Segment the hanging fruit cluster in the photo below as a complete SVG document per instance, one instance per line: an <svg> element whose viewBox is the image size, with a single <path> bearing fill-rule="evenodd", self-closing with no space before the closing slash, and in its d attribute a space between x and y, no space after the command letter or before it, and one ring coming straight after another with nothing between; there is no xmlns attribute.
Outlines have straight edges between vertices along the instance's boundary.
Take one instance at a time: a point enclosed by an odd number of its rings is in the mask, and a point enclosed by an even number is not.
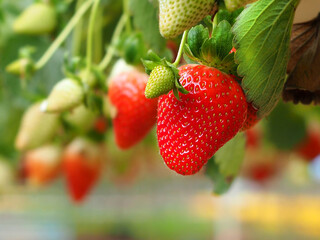
<svg viewBox="0 0 320 240"><path fill-rule="evenodd" d="M274 148L283 151L292 150L308 159L313 159L320 153L319 136L314 130L307 130L307 123L317 118L318 113L309 107L306 115L290 104L283 104L280 99L298 101L299 74L305 66L304 60L307 49L298 54L294 51L299 47L294 39L289 52L294 16L300 0L262 0L256 1L234 0L161 0L157 1L139 0L110 1L106 3L100 0L53 1L38 1L27 7L17 16L2 15L12 21L9 38L31 38L35 45L21 47L18 58L7 63L6 70L9 78L20 78L21 86L15 86L23 102L24 115L19 115L19 127L15 134L15 150L0 154L21 159L23 171L30 183L41 186L53 181L61 172L65 176L67 188L74 201L81 201L100 178L105 168L124 168L127 173L135 173L136 169L121 163L123 156L117 156L116 151L136 151L148 134L155 125L159 151L165 164L180 175L194 175L206 165L206 174L213 180L216 194L225 192L244 166L244 175L257 181L264 181L284 166L275 164L276 154L267 154L261 159L242 161L269 149L263 146L262 137ZM318 32L320 26L318 18L306 23ZM45 48L36 50L37 41L46 41ZM10 39L0 44L0 50L10 44ZM317 102L315 90L309 103ZM50 74L61 77L49 82ZM9 102L17 96L1 97ZM261 121L258 127L252 128ZM319 36L315 41L319 44Z"/></svg>

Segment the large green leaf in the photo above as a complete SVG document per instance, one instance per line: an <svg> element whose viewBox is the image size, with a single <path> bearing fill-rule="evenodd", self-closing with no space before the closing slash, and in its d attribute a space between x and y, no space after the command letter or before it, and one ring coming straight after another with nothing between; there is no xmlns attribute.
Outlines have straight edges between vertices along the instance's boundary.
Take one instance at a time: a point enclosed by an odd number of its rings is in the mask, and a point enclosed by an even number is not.
<svg viewBox="0 0 320 240"><path fill-rule="evenodd" d="M208 162L206 166L206 173L205 171L206 176L210 178L213 182L214 184L214 188L213 192L218 195L224 194L224 193L228 191L232 183L232 179L229 179L223 175L219 169L219 165L216 162L214 157L212 157Z"/></svg>
<svg viewBox="0 0 320 240"><path fill-rule="evenodd" d="M253 102L255 106L259 108L258 115L262 117L270 113L280 98L283 87L285 82L286 70L289 54L289 45L292 25L295 9L300 0L260 0L246 8L239 16L233 28L235 36L234 41L237 50L236 55L236 60L239 64L238 69L238 74L244 77L242 81L242 85L246 94L248 101Z"/></svg>
<svg viewBox="0 0 320 240"><path fill-rule="evenodd" d="M209 160L206 166L206 174L214 183L214 193L218 194L222 194L226 192L230 187L234 179L238 174L241 168L245 153L245 138L243 133L238 133L235 137L228 142L215 154L214 158Z"/></svg>
<svg viewBox="0 0 320 240"><path fill-rule="evenodd" d="M215 155L216 161L219 166L221 173L227 177L232 177L237 176L239 172L244 158L245 152L245 138L243 133L238 133L235 137L228 142L220 149L218 151Z"/></svg>

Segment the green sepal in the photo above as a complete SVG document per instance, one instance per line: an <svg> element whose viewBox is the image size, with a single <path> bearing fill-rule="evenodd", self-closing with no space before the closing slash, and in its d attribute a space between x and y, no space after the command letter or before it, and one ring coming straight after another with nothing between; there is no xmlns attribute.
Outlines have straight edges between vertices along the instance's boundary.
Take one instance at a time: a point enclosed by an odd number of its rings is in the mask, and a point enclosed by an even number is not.
<svg viewBox="0 0 320 240"><path fill-rule="evenodd" d="M225 20L229 22L231 26L235 23L237 18L243 10L245 8L240 8L232 12L228 11L224 9L220 9L216 14L214 18L213 24L216 25L217 25L221 22Z"/></svg>
<svg viewBox="0 0 320 240"><path fill-rule="evenodd" d="M207 28L206 28L202 25L197 25L190 30L188 34L187 44L186 46L190 48L191 53L196 57L200 57L200 51L201 47L205 41L205 40L209 38L209 32Z"/></svg>
<svg viewBox="0 0 320 240"><path fill-rule="evenodd" d="M177 90L176 85L173 89L173 93L175 97L179 102L180 100L180 98L178 88Z"/></svg>
<svg viewBox="0 0 320 240"><path fill-rule="evenodd" d="M195 62L208 66L218 68L218 69L227 73L235 73L236 66L237 66L234 62L234 54L230 54L232 47L233 34L231 30L231 26L229 22L223 19L218 25L213 28L212 37L209 37L209 33L208 29L201 25L195 26L189 31L187 43L184 47L185 53L189 59Z"/></svg>
<svg viewBox="0 0 320 240"><path fill-rule="evenodd" d="M222 60L225 57L229 54L232 48L232 45L233 35L231 31L231 27L230 23L225 20L223 20L214 28L212 33L213 45L214 52L218 58Z"/></svg>
<svg viewBox="0 0 320 240"><path fill-rule="evenodd" d="M142 62L145 68L146 73L150 76L150 74L154 68L160 65L170 68L174 75L174 79L175 85L173 89L173 93L175 97L179 100L180 100L179 93L180 91L183 95L189 93L181 84L179 80L180 79L179 70L175 65L169 62L164 58L161 59L160 57L150 50L147 55L147 59L141 59Z"/></svg>

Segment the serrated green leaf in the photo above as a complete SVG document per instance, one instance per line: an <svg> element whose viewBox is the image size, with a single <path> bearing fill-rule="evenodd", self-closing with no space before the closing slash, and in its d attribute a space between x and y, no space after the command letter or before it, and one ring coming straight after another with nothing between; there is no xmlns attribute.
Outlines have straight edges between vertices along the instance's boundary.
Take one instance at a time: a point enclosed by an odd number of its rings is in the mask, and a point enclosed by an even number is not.
<svg viewBox="0 0 320 240"><path fill-rule="evenodd" d="M218 165L219 165L220 172L226 177L235 177L239 172L244 158L245 152L245 138L244 133L238 133L235 137L228 142L221 148L218 151L215 155L215 160Z"/></svg>
<svg viewBox="0 0 320 240"><path fill-rule="evenodd" d="M236 60L239 64L238 69L238 74L244 77L242 81L242 85L249 102L253 102L259 109L258 113L259 117L263 117L270 113L275 106L279 99L285 82L286 69L289 55L289 49L290 37L295 8L300 0L260 0L246 8L239 16L233 28L235 36L234 43L237 49L236 56Z"/></svg>
<svg viewBox="0 0 320 240"><path fill-rule="evenodd" d="M200 55L200 49L205 40L209 38L209 32L207 28L206 28L202 25L198 25L194 27L189 31L188 36L187 43L190 49L192 54L196 57L199 57Z"/></svg>
<svg viewBox="0 0 320 240"><path fill-rule="evenodd" d="M302 115L295 111L296 109L290 104L284 104L281 101L268 117L266 120L265 131L266 137L273 145L279 149L286 150L291 150L298 144L299 144L306 135L306 120Z"/></svg>
<svg viewBox="0 0 320 240"><path fill-rule="evenodd" d="M220 195L228 191L232 183L233 179L229 178L227 178L221 173L219 169L219 165L216 162L214 157L213 157L207 162L206 167L205 175L207 176L213 181L214 185L214 193Z"/></svg>

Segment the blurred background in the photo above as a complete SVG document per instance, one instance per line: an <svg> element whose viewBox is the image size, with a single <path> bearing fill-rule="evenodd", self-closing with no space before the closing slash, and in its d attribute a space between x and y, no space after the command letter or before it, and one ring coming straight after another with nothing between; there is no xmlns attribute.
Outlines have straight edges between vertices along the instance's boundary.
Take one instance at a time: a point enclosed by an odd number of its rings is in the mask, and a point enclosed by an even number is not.
<svg viewBox="0 0 320 240"><path fill-rule="evenodd" d="M320 239L320 111L318 107L298 105L280 102L271 115L246 132L246 152L239 176L233 181L232 185L223 187L226 193L218 195L217 186L208 176L205 169L193 176L180 176L166 167L159 153L155 127L143 141L128 151L122 151L114 144L114 134L106 118L97 118L90 128L90 136L94 135L99 152L103 161L101 174L84 201L80 202L74 200L59 164L50 166L50 174L41 166L28 165L28 152L20 152L16 150L14 144L23 114L32 103L47 96L56 82L64 77L62 70L66 53L82 54L85 50L86 36L87 22L83 22L79 30L72 33L44 67L33 75L31 81L23 76L16 76L5 71L6 67L16 59L31 51L34 59L38 59L57 37L77 8L76 0L53 0L59 18L56 28L52 33L39 36L19 34L13 31L12 26L16 17L34 1L28 0L0 0L0 240L7 240L183 240L204 239L227 240L246 240L295 239L312 240ZM100 62L104 52L104 43L109 43L116 24L121 14L122 8L121 1L103 0L100 7L109 13L101 16L103 35L94 39L96 47L93 56L95 62ZM147 41L162 54L174 55L177 49L176 42L166 42L162 39L146 37ZM41 155L49 162L53 159L56 153L48 151ZM77 131L77 135L83 137L87 135ZM173 53L166 52L169 47ZM111 72L111 67L105 71Z"/></svg>

